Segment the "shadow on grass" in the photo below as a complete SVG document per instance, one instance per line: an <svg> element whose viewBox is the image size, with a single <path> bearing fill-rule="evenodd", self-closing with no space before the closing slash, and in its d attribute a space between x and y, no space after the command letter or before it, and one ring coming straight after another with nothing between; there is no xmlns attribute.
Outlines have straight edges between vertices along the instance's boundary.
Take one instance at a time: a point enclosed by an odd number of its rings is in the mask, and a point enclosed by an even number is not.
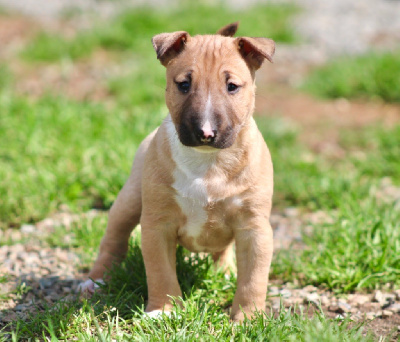
<svg viewBox="0 0 400 342"><path fill-rule="evenodd" d="M98 300L100 305L95 305L102 310L103 305L117 307L120 317L126 317L137 311L143 309L147 299L147 287L145 269L141 250L138 244L133 243L130 248L128 256L122 264L114 267L109 271L110 280L102 288L103 293L108 294L95 294L92 300ZM207 286L204 281L210 277L209 273L212 267L212 261L210 257L202 256L189 252L179 245L176 255L176 263L178 279L184 299L189 298L194 289L205 289Z"/></svg>

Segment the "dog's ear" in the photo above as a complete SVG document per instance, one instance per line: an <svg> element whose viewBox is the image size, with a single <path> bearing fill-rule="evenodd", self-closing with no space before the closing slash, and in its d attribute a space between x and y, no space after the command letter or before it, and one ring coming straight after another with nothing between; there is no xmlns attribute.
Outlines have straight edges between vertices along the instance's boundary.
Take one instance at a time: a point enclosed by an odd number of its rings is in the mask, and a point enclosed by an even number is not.
<svg viewBox="0 0 400 342"><path fill-rule="evenodd" d="M228 37L233 37L237 31L239 24L239 22L236 22L229 24L221 28L217 31L217 34Z"/></svg>
<svg viewBox="0 0 400 342"><path fill-rule="evenodd" d="M178 32L166 33L162 33L157 35L152 38L152 43L155 50L157 54L157 57L164 66L167 66L170 60L177 56L184 48L185 43L190 39L190 35L184 31L176 31Z"/></svg>
<svg viewBox="0 0 400 342"><path fill-rule="evenodd" d="M272 58L275 52L275 43L273 40L266 38L240 37L236 39L239 51L250 67L254 68L256 70L260 68L265 58L271 62L272 62Z"/></svg>

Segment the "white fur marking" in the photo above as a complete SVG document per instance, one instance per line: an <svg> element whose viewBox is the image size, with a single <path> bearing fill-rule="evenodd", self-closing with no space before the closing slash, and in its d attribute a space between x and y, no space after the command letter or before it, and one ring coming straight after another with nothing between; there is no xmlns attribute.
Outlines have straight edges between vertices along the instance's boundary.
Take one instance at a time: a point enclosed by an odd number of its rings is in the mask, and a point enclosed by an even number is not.
<svg viewBox="0 0 400 342"><path fill-rule="evenodd" d="M208 196L207 189L204 179L205 175L216 160L216 153L202 153L193 148L182 145L178 138L175 127L171 119L167 118L166 124L170 142L172 157L176 163L176 167L173 173L174 179L173 187L177 193L175 198L182 211L187 218L187 222L184 229L189 237L193 237L194 248L201 250L200 246L196 245L195 240L200 235L202 228L207 221L208 217L205 207L210 201Z"/></svg>
<svg viewBox="0 0 400 342"><path fill-rule="evenodd" d="M211 96L210 91L207 98L207 100L204 113L204 117L205 117L207 121L209 121L212 115L212 113L213 109Z"/></svg>
<svg viewBox="0 0 400 342"><path fill-rule="evenodd" d="M232 204L237 207L241 207L243 204L243 203L242 199L236 196L235 195L232 199Z"/></svg>

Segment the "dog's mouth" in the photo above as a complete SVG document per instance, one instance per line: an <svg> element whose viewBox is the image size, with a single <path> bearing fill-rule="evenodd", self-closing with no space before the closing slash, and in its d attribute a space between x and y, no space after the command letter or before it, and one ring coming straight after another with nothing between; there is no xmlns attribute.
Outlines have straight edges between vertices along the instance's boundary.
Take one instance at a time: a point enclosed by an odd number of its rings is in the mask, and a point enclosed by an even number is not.
<svg viewBox="0 0 400 342"><path fill-rule="evenodd" d="M229 126L222 130L213 129L211 134L211 132L203 132L202 129L190 127L182 122L177 129L179 139L183 145L190 147L195 147L199 150L206 152L210 151L213 149L224 149L230 147L234 142L236 137L236 133L233 127Z"/></svg>

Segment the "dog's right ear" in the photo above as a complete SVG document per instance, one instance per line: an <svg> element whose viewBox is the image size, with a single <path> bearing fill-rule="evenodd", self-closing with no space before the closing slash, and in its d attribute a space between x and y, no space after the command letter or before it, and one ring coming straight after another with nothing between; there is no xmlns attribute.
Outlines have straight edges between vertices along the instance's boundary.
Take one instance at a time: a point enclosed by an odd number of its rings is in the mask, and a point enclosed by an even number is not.
<svg viewBox="0 0 400 342"><path fill-rule="evenodd" d="M157 35L152 38L152 43L155 50L157 54L157 57L164 66L167 66L170 60L177 56L184 48L185 43L190 39L190 35L184 31L176 31L178 32L166 33L162 33Z"/></svg>

